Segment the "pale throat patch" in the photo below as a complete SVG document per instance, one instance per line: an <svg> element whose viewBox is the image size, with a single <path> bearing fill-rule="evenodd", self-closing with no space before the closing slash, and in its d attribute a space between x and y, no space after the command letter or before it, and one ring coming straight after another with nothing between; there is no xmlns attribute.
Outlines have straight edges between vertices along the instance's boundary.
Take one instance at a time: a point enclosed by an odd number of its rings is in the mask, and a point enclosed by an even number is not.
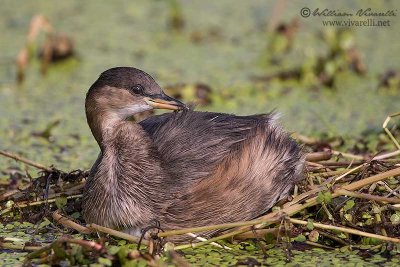
<svg viewBox="0 0 400 267"><path fill-rule="evenodd" d="M145 103L141 103L139 104L134 104L129 106L123 107L125 108L118 109L117 113L118 115L121 119L125 119L137 113L138 113L153 109L154 108Z"/></svg>

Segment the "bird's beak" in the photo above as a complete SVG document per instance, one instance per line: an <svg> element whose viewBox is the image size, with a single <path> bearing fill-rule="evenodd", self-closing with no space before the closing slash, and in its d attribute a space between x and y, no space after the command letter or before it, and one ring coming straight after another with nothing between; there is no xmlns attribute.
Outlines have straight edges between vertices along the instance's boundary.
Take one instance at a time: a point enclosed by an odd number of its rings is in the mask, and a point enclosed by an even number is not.
<svg viewBox="0 0 400 267"><path fill-rule="evenodd" d="M157 95L150 97L145 97L144 100L146 103L155 109L162 109L175 110L179 110L188 109L188 107L183 103L178 100L168 96L164 94L159 94L161 95Z"/></svg>

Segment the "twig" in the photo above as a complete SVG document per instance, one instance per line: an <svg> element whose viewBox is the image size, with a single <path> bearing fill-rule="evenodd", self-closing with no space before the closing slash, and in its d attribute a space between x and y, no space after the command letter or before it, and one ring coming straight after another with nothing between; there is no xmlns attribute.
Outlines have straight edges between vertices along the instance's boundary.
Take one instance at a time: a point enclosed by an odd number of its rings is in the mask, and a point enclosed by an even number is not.
<svg viewBox="0 0 400 267"><path fill-rule="evenodd" d="M174 235L180 235L190 233L194 233L206 231L223 229L236 227L254 225L263 221L259 220L252 220L254 221L249 221L220 224L207 226L199 227L187 228L181 229L162 232L158 233L158 237L166 237Z"/></svg>
<svg viewBox="0 0 400 267"><path fill-rule="evenodd" d="M340 180L346 176L356 171L357 171L366 165L366 163L361 165L360 165L354 168L347 171L343 174L336 178L335 177L335 182L339 181Z"/></svg>
<svg viewBox="0 0 400 267"><path fill-rule="evenodd" d="M307 197L312 195L318 193L323 190L326 190L326 186L330 183L331 183L332 179L328 179L318 187L311 190L303 193L294 198L292 201L287 203L283 205L284 208L290 206L299 202ZM357 172L358 172L361 167L365 165L361 165L359 166L354 168L350 170L342 170L345 171L341 176L337 177L335 181L339 180L352 173ZM328 173L333 173L332 171Z"/></svg>
<svg viewBox="0 0 400 267"><path fill-rule="evenodd" d="M388 178L393 176L397 176L400 175L400 168L396 168L382 173L377 174L367 178L357 181L342 187L344 189L352 191L359 189L365 186Z"/></svg>
<svg viewBox="0 0 400 267"><path fill-rule="evenodd" d="M51 173L52 169L47 167L43 165L32 161L15 154L10 153L2 150L0 150L0 155L14 159L14 160L22 162L26 164L34 167Z"/></svg>
<svg viewBox="0 0 400 267"><path fill-rule="evenodd" d="M399 186L393 190L391 188L390 192L384 197L388 197L392 195L392 194L397 196L398 197L399 197L397 193L395 192L400 191L400 186Z"/></svg>
<svg viewBox="0 0 400 267"><path fill-rule="evenodd" d="M396 156L400 154L400 150L398 150L384 154L380 155L374 157L373 160L381 160Z"/></svg>
<svg viewBox="0 0 400 267"><path fill-rule="evenodd" d="M61 211L57 210L53 212L52 217L55 221L59 223L68 228L71 228L79 232L84 234L88 234L92 233L92 230L86 227L76 223L60 214L60 212Z"/></svg>
<svg viewBox="0 0 400 267"><path fill-rule="evenodd" d="M325 178L343 174L349 171L347 170L349 169L342 169L344 170L339 170L323 172L318 172L310 173L309 175L313 177L317 176ZM356 171L355 169L354 172Z"/></svg>
<svg viewBox="0 0 400 267"><path fill-rule="evenodd" d="M0 248L5 249L15 250L32 251L36 251L42 248L42 246L27 246L24 244L17 244L4 242L0 242Z"/></svg>
<svg viewBox="0 0 400 267"><path fill-rule="evenodd" d="M327 169L326 166L323 165L319 163L307 161L306 162L307 167L313 167L319 169Z"/></svg>
<svg viewBox="0 0 400 267"><path fill-rule="evenodd" d="M29 183L25 185L20 188L8 191L1 195L0 196L0 201L2 201L11 197L18 193L27 189L33 184L31 183Z"/></svg>
<svg viewBox="0 0 400 267"><path fill-rule="evenodd" d="M384 182L383 182L380 181L376 183L382 186L386 188L385 189L389 191L390 193L391 194L392 194L397 197L399 197L399 194L392 189Z"/></svg>
<svg viewBox="0 0 400 267"><path fill-rule="evenodd" d="M305 241L304 243L308 244L308 245L320 248L326 249L330 249L330 250L334 249L334 248L321 244L315 242L309 241Z"/></svg>
<svg viewBox="0 0 400 267"><path fill-rule="evenodd" d="M317 187L303 193L297 196L291 201L284 204L283 207L284 208L291 206L295 204L296 204L304 199L305 199L322 191L327 190L327 186L324 184L318 186Z"/></svg>
<svg viewBox="0 0 400 267"><path fill-rule="evenodd" d="M350 244L348 243L344 240L330 233L325 231L319 230L319 234L328 238L335 241L336 242L342 245L342 246L346 246Z"/></svg>
<svg viewBox="0 0 400 267"><path fill-rule="evenodd" d="M95 224L94 225L93 223L88 225L88 228L90 228L96 231L97 231L109 234L116 237L127 240L131 242L138 243L140 239L138 237L128 234L109 228ZM141 243L145 245L147 245L150 243L146 240L142 240Z"/></svg>
<svg viewBox="0 0 400 267"><path fill-rule="evenodd" d="M194 237L196 239L200 241L207 241L207 239L196 235L192 233L189 233L185 234L191 236L189 237ZM229 247L225 246L219 244L215 242L211 242L210 244L217 247L222 248L229 250L233 250Z"/></svg>
<svg viewBox="0 0 400 267"><path fill-rule="evenodd" d="M247 239L256 238L259 236L257 235L265 236L263 235L270 234L277 235L280 230L277 226L276 228L261 229L253 230L255 231L250 231L234 236L234 239L237 240L243 240Z"/></svg>
<svg viewBox="0 0 400 267"><path fill-rule="evenodd" d="M353 160L355 161L347 162L341 162L323 161L319 162L319 164L325 167L333 168L348 167L349 165L356 166L360 165L365 164L365 160L359 161Z"/></svg>
<svg viewBox="0 0 400 267"><path fill-rule="evenodd" d="M81 191L78 189L73 189L75 190L70 190L62 192L54 193L48 195L49 200L50 199L53 199L64 196L68 196L67 197L73 194L79 193ZM38 198L41 199L43 198Z"/></svg>
<svg viewBox="0 0 400 267"><path fill-rule="evenodd" d="M298 140L303 143L309 145L314 145L319 143L320 141L317 139L312 137L306 136L296 133L292 134L292 136L294 139Z"/></svg>
<svg viewBox="0 0 400 267"><path fill-rule="evenodd" d="M66 237L62 237L54 241L49 245L42 247L41 247L33 252L29 253L26 257L28 258L26 259L31 259L36 258L40 256L45 252L52 250L54 246L57 246L57 244L62 243L70 243L77 244L88 249L100 251L101 250L105 248L102 245L97 243L93 241L89 241L80 239L74 239Z"/></svg>
<svg viewBox="0 0 400 267"><path fill-rule="evenodd" d="M36 258L43 254L43 253L48 251L51 250L54 242L52 244L45 246L41 247L41 248L30 253L26 256L27 259L31 259Z"/></svg>
<svg viewBox="0 0 400 267"><path fill-rule="evenodd" d="M391 197L393 198L391 198L379 196L351 191L350 191L343 189L338 189L334 192L341 195L345 195L347 196L376 201L390 203L400 204L400 198Z"/></svg>
<svg viewBox="0 0 400 267"><path fill-rule="evenodd" d="M388 116L384 122L382 126L382 127L393 142L397 148L399 151L400 149L400 145L396 139L387 127L387 126L389 122L392 118L400 115L400 112L396 113L395 113Z"/></svg>
<svg viewBox="0 0 400 267"><path fill-rule="evenodd" d="M77 244L88 249L100 251L100 250L104 249L103 245L100 244L93 241L84 240L80 239L76 239L61 237L61 238L55 241L55 242L62 243L70 243Z"/></svg>
<svg viewBox="0 0 400 267"><path fill-rule="evenodd" d="M32 202L25 201L21 202L14 203L12 207L8 208L5 209L0 212L0 215L3 215L11 211L13 207L15 207L22 208L28 207L45 204L47 203L51 203L56 201L56 199L49 199L46 201L47 200L43 200ZM75 195L66 197L68 200L82 197L82 194L77 194L79 195Z"/></svg>
<svg viewBox="0 0 400 267"><path fill-rule="evenodd" d="M400 239L396 238L388 237L380 235L370 233L354 229L323 224L314 222L313 225L314 227L327 230L332 230L344 232L361 236L369 237L382 240L387 242L400 243ZM309 221L305 221L292 218L288 218L288 219L291 223L303 225L307 225Z"/></svg>
<svg viewBox="0 0 400 267"><path fill-rule="evenodd" d="M362 156L360 156L348 153L332 150L332 154L339 156L340 155L344 157L345 157L358 160L364 160L364 157Z"/></svg>
<svg viewBox="0 0 400 267"><path fill-rule="evenodd" d="M318 152L310 153L306 154L306 161L312 162L316 162L320 161L329 160L332 156L332 152L330 151L326 151L322 152Z"/></svg>

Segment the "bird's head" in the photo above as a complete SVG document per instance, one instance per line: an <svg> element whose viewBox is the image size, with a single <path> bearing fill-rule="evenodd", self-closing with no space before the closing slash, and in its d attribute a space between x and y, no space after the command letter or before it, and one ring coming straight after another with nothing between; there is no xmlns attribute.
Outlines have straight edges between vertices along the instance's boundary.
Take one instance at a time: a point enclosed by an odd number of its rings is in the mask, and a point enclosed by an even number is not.
<svg viewBox="0 0 400 267"><path fill-rule="evenodd" d="M150 75L138 69L129 67L116 67L103 72L98 79L90 88L87 94L85 106L87 114L92 110L105 111L122 119L125 119L137 113L153 109L161 109L178 110L187 109L186 105L175 99L166 95L161 88Z"/></svg>
<svg viewBox="0 0 400 267"><path fill-rule="evenodd" d="M166 95L161 88L150 75L138 69L130 67L117 67L104 71L90 88L86 96L85 106L87 119L90 127L97 140L103 130L117 121L125 120L136 114L149 110L156 109L180 110L187 109L186 105L175 99Z"/></svg>

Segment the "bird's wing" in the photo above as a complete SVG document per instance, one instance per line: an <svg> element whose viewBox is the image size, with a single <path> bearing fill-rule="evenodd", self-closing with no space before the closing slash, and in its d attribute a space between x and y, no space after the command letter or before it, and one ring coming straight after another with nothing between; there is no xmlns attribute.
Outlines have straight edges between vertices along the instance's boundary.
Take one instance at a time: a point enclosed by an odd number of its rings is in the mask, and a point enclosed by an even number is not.
<svg viewBox="0 0 400 267"><path fill-rule="evenodd" d="M267 124L274 117L269 114L265 115L239 116L217 113L205 112L185 111L177 113L170 113L151 117L139 123L149 135L153 141L159 152L162 159L165 164L164 169L168 170L171 175L172 182L176 184L183 180L187 184L200 178L207 177L215 168L220 163L238 147L234 145L241 142L251 137L252 129L261 124Z"/></svg>
<svg viewBox="0 0 400 267"><path fill-rule="evenodd" d="M274 122L274 116L270 114L244 117L223 114L211 113L188 112L186 113L170 114L154 118L144 123L143 127L148 130L168 166L169 171L180 180L171 180L174 186L165 187L169 189L177 188L173 193L173 199L166 201L160 209L159 221L164 229L175 229L200 226L253 219L264 213L280 199L286 197L293 185L302 178L304 159L300 146Z"/></svg>

